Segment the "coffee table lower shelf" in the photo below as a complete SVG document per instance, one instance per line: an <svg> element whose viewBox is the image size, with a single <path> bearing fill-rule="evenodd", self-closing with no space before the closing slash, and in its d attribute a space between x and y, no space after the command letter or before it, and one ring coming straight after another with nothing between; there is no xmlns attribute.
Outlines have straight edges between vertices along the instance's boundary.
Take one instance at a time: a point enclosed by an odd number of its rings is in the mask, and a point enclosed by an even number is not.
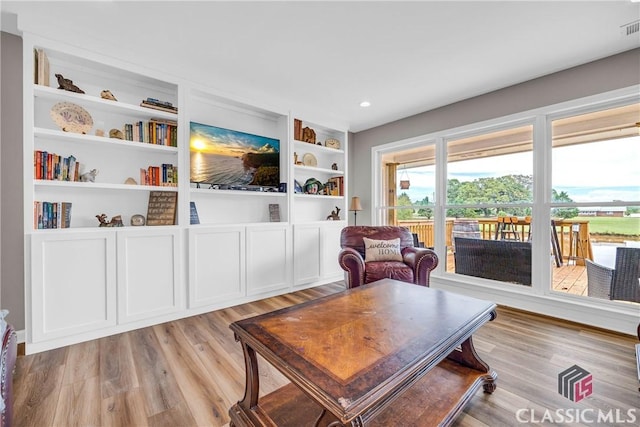
<svg viewBox="0 0 640 427"><path fill-rule="evenodd" d="M454 361L446 359L437 365L373 419L366 424L380 427L392 425L444 426L451 424L467 403L481 386L486 385L485 390L491 392L495 387L494 382L497 376L495 372L484 373L461 365ZM321 406L305 395L298 387L291 383L259 399L259 407L252 412L260 419L262 425L275 425L281 427L293 427L312 426L322 410ZM244 426L248 418L240 414L243 410L236 404L229 411L233 426Z"/></svg>

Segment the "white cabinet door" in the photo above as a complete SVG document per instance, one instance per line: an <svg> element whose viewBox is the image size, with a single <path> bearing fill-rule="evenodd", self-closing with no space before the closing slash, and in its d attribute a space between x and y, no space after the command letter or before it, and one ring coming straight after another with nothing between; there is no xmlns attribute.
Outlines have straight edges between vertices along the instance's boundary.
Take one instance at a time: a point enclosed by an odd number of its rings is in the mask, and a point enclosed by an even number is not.
<svg viewBox="0 0 640 427"><path fill-rule="evenodd" d="M91 232L38 233L31 236L31 343L88 332L116 324L116 252L114 232L91 231Z"/></svg>
<svg viewBox="0 0 640 427"><path fill-rule="evenodd" d="M196 227L189 229L189 307L198 307L215 304L238 297L244 296L245 288L245 227Z"/></svg>
<svg viewBox="0 0 640 427"><path fill-rule="evenodd" d="M319 280L321 276L321 253L322 227L320 224L304 224L294 226L294 285L297 286L315 282Z"/></svg>
<svg viewBox="0 0 640 427"><path fill-rule="evenodd" d="M290 237L288 225L278 225L265 224L247 227L247 247L246 251L247 273L247 295L254 295L277 290L285 289L290 286Z"/></svg>
<svg viewBox="0 0 640 427"><path fill-rule="evenodd" d="M323 279L341 280L344 276L344 272L338 262L338 256L341 249L340 244L340 235L341 231L346 224L343 222L330 222L330 221L323 225L322 240L321 239L322 257L322 262L321 275Z"/></svg>
<svg viewBox="0 0 640 427"><path fill-rule="evenodd" d="M118 323L124 323L144 319L176 311L182 308L181 299L181 283L179 279L180 260L180 234L176 228L151 227L138 230L126 230L118 231L117 245L118 261Z"/></svg>

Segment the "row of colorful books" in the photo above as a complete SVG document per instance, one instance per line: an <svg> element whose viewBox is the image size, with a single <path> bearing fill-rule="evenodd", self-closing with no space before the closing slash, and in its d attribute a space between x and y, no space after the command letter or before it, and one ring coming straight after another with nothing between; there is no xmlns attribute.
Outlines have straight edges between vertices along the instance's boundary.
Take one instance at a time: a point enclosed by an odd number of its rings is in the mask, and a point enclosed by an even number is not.
<svg viewBox="0 0 640 427"><path fill-rule="evenodd" d="M67 157L63 157L57 154L44 151L36 150L34 153L34 175L35 179L48 180L71 181L79 181L79 163L73 155Z"/></svg>
<svg viewBox="0 0 640 427"><path fill-rule="evenodd" d="M325 194L333 196L344 196L344 176L329 177L326 187Z"/></svg>
<svg viewBox="0 0 640 427"><path fill-rule="evenodd" d="M72 203L68 202L58 202L34 201L34 229L45 229L70 228Z"/></svg>
<svg viewBox="0 0 640 427"><path fill-rule="evenodd" d="M177 129L177 122L174 121L153 118L148 122L141 121L131 124L125 124L123 129L124 139L131 141L143 142L153 144L177 147L178 134Z"/></svg>
<svg viewBox="0 0 640 427"><path fill-rule="evenodd" d="M146 169L142 168L140 170L140 185L162 186L177 187L178 183L178 170L177 166L170 164L163 164L160 166L150 166Z"/></svg>

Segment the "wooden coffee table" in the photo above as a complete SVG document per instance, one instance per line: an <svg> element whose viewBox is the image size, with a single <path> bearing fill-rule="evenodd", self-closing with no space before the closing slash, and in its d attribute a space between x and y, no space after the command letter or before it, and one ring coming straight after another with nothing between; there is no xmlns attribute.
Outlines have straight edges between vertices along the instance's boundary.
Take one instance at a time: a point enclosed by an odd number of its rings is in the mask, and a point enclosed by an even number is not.
<svg viewBox="0 0 640 427"><path fill-rule="evenodd" d="M489 394L495 390L496 373L477 356L470 336L486 322L495 319L495 303L388 279L380 281L291 307L233 323L230 327L243 348L246 371L246 385L244 398L229 409L232 426L310 426L419 425L430 426L450 424L482 385ZM265 396L259 397L259 382L257 353L286 376L291 383Z"/></svg>

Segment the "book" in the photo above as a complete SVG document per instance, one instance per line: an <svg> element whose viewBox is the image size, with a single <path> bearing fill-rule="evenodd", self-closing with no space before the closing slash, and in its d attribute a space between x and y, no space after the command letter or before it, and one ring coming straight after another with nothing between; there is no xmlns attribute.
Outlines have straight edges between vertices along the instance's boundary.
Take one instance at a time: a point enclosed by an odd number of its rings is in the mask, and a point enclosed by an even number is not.
<svg viewBox="0 0 640 427"><path fill-rule="evenodd" d="M37 49L36 54L36 84L47 86L51 85L50 84L50 67L48 58L46 54L43 49Z"/></svg>
<svg viewBox="0 0 640 427"><path fill-rule="evenodd" d="M269 214L270 222L280 222L280 213L279 204L269 204Z"/></svg>
<svg viewBox="0 0 640 427"><path fill-rule="evenodd" d="M200 224L197 209L195 203L196 202L191 201L190 204L190 224Z"/></svg>

